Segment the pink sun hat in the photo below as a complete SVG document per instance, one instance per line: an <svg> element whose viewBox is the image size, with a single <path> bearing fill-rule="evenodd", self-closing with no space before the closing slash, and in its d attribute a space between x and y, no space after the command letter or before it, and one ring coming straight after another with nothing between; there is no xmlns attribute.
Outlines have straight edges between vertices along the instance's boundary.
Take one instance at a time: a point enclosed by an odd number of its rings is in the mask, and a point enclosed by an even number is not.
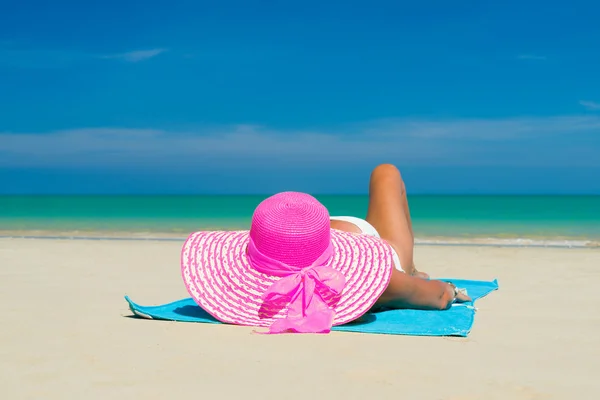
<svg viewBox="0 0 600 400"><path fill-rule="evenodd" d="M317 199L305 193L283 192L265 199L254 210L250 231L203 231L190 234L183 247L181 257L181 272L187 290L198 305L218 320L225 323L269 328L269 333L295 332L308 333L328 333L333 325L340 325L357 319L370 309L388 286L393 267L392 250L386 242L373 236L349 233L331 229L328 210Z"/></svg>

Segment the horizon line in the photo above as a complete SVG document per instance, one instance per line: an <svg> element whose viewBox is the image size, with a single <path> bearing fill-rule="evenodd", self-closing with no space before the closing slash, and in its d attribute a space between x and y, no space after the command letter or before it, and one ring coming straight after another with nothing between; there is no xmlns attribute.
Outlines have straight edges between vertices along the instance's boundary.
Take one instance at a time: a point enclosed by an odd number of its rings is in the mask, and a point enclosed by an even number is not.
<svg viewBox="0 0 600 400"><path fill-rule="evenodd" d="M33 197L132 197L246 197L250 196L255 197L267 197L286 191L280 191L271 193L0 193L0 197L20 197L24 196ZM600 197L600 192L594 193L529 193L525 192L519 193L480 193L474 192L470 193L466 192L462 193L424 192L417 192L413 193L407 193L408 196L445 196L450 197L454 196L458 197L465 196L482 196L480 197L493 196L517 197L521 196L540 197L548 196L563 197ZM370 195L367 193L315 193L303 192L315 196L330 196L347 197L351 196L356 197Z"/></svg>

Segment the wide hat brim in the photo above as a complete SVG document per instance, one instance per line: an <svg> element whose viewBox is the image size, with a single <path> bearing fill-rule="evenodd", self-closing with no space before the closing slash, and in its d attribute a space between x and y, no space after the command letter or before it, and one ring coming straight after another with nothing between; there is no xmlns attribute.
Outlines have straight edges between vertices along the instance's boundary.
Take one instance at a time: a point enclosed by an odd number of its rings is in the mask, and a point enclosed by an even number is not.
<svg viewBox="0 0 600 400"><path fill-rule="evenodd" d="M265 327L271 325L275 319L285 318L288 309L285 304L275 313L264 313L262 296L272 284L281 278L256 271L250 264L245 251L249 240L249 231L203 231L191 234L184 244L181 255L181 270L184 283L190 295L199 306L221 322L240 325ZM334 253L328 265L341 272L346 277L346 284L340 297L332 307L335 312L333 325L340 325L353 321L367 312L375 303L388 286L392 274L393 262L391 246L381 239L362 234L355 234L331 229L331 237Z"/></svg>

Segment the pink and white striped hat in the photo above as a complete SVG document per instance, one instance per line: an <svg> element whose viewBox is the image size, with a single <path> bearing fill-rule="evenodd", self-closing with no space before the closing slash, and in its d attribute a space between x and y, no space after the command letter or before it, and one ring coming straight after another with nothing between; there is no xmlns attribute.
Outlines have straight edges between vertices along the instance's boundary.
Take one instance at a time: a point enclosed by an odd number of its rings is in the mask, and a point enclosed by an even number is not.
<svg viewBox="0 0 600 400"><path fill-rule="evenodd" d="M270 197L259 204L253 215L250 231L205 231L192 233L183 246L181 262L182 277L189 293L198 305L221 322L249 326L269 327L269 333L296 332L328 333L332 326L353 321L368 311L385 290L389 282L393 266L391 247L383 240L367 235L349 233L331 229L328 211L320 202L308 194L293 192L283 192Z"/></svg>

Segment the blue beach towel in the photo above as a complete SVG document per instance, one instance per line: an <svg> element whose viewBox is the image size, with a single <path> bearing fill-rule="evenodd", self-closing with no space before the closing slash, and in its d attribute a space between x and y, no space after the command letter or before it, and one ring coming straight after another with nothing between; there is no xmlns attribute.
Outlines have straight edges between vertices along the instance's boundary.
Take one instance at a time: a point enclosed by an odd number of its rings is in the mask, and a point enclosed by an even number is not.
<svg viewBox="0 0 600 400"><path fill-rule="evenodd" d="M452 282L458 287L466 289L473 302L458 304L454 304L449 310L439 311L411 310L389 310L366 314L359 322L353 322L331 328L335 331L345 331L369 333L424 336L454 336L467 337L472 327L476 310L473 303L498 288L497 280L491 281L457 280L443 279ZM158 306L142 306L135 303L126 296L130 309L136 316L151 319L185 322L220 323L189 298Z"/></svg>

